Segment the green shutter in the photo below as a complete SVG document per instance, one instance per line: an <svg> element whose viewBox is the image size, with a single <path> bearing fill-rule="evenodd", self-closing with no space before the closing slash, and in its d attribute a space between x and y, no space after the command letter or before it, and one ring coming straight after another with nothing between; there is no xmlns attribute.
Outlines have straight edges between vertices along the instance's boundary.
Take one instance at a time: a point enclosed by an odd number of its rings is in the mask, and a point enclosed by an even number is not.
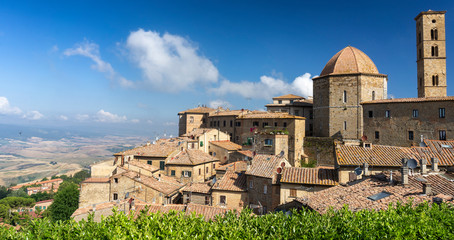
<svg viewBox="0 0 454 240"><path fill-rule="evenodd" d="M190 177L191 177L192 172L190 170L188 173L189 178Z"/></svg>
<svg viewBox="0 0 454 240"><path fill-rule="evenodd" d="M200 141L200 147L203 147L203 141Z"/></svg>

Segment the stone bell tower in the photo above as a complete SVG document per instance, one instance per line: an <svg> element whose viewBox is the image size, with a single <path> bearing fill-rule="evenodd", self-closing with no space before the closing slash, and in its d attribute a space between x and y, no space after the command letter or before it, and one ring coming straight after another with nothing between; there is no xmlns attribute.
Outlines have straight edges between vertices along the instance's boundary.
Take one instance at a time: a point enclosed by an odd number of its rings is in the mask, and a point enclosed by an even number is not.
<svg viewBox="0 0 454 240"><path fill-rule="evenodd" d="M447 96L446 67L445 28L445 15L446 11L435 11L430 10L420 13L415 19L416 23L417 45L417 61L418 95L419 98L430 97L442 97Z"/></svg>

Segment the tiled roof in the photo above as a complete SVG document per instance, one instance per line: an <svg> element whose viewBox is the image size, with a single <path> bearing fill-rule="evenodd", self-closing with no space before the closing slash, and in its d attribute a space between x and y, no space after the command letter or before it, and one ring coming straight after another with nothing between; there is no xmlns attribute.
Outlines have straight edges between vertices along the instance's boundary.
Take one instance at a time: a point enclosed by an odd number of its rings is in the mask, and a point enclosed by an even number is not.
<svg viewBox="0 0 454 240"><path fill-rule="evenodd" d="M245 191L247 190L246 181L246 175L242 172L236 172L232 170L228 170L224 175L224 176L215 183L212 189L214 190L235 191Z"/></svg>
<svg viewBox="0 0 454 240"><path fill-rule="evenodd" d="M210 141L210 143L217 146L225 149L229 151L234 151L241 150L242 148L242 146L228 140L224 140L226 141Z"/></svg>
<svg viewBox="0 0 454 240"><path fill-rule="evenodd" d="M155 157L167 157L173 152L178 149L179 145L183 142L185 141L180 138L174 138L170 139L162 139L158 140L155 144L151 144L120 152L113 155L132 155L136 156Z"/></svg>
<svg viewBox="0 0 454 240"><path fill-rule="evenodd" d="M285 112L268 112L257 111L246 114L242 115L244 116L239 116L240 120L241 118L248 119L259 119L266 118L277 119L281 118L290 119L305 119L304 117L296 116L290 114Z"/></svg>
<svg viewBox="0 0 454 240"><path fill-rule="evenodd" d="M179 112L178 115L181 115L187 113L207 113L217 110L212 108L206 107L198 107L196 108L190 109L183 111Z"/></svg>
<svg viewBox="0 0 454 240"><path fill-rule="evenodd" d="M340 185L323 190L299 200L314 210L324 214L331 207L335 210L341 209L344 205L348 205L349 209L353 211L358 211L364 209L373 210L383 210L387 209L390 203L398 203L396 202L406 203L411 200L413 204L419 204L425 201L431 201L432 196L428 196L422 195L422 188L415 188L411 186L393 185L381 178L377 177L372 177L353 182L352 185L344 186ZM374 201L367 198L384 191L392 194L390 196Z"/></svg>
<svg viewBox="0 0 454 240"><path fill-rule="evenodd" d="M338 185L338 173L336 169L316 168L302 168L291 167L287 168L283 168L282 174L280 182L287 183L307 184L320 185L332 185L330 186Z"/></svg>
<svg viewBox="0 0 454 240"><path fill-rule="evenodd" d="M246 171L247 166L247 162L245 161L238 161L236 162L230 163L222 165L220 165L214 170L219 171L225 171L229 170L238 171Z"/></svg>
<svg viewBox="0 0 454 240"><path fill-rule="evenodd" d="M242 154L248 157L253 158L253 151L249 150L241 150L243 151L238 151L238 153Z"/></svg>
<svg viewBox="0 0 454 240"><path fill-rule="evenodd" d="M185 205L177 204L160 205L156 204L142 204L140 205L136 205L135 208L134 214L134 218L137 218L141 213L143 211L147 210L147 214L156 213L167 213L171 211L175 211L180 212L184 211L186 207Z"/></svg>
<svg viewBox="0 0 454 240"><path fill-rule="evenodd" d="M82 183L107 183L111 180L108 178L89 178L85 179Z"/></svg>
<svg viewBox="0 0 454 240"><path fill-rule="evenodd" d="M421 157L425 157L428 161L429 166L431 163L430 159L433 158L438 158L439 162L439 166L454 166L454 141L449 141L431 140L425 139L424 142L426 144L427 148L414 148L414 149L420 156Z"/></svg>
<svg viewBox="0 0 454 240"><path fill-rule="evenodd" d="M37 202L36 201L35 205L46 203L55 201L52 199L48 199L50 200L45 200Z"/></svg>
<svg viewBox="0 0 454 240"><path fill-rule="evenodd" d="M44 181L34 182L24 184L20 184L12 187L9 189L15 190L19 189L24 186L37 185L38 185L49 183L58 182L62 182L64 181L60 178L56 178L58 179L53 179Z"/></svg>
<svg viewBox="0 0 454 240"><path fill-rule="evenodd" d="M436 97L416 98L403 98L389 99L385 99L369 101L361 102L361 104L368 104L387 103L393 103L412 102L427 102L446 101L452 101L454 100L454 96L448 96L444 97Z"/></svg>
<svg viewBox="0 0 454 240"><path fill-rule="evenodd" d="M209 128L196 128L191 131L182 135L182 136L189 137L193 137L191 136L198 137L210 131L215 130L217 131L217 129Z"/></svg>
<svg viewBox="0 0 454 240"><path fill-rule="evenodd" d="M258 154L251 160L251 164L250 168L246 171L246 174L249 175L267 178L271 178L273 180L273 184L276 183L276 176L277 172L276 172L278 167L282 167L280 162L286 162L284 166L289 167L290 167L290 165L284 157L281 157L273 155L264 155Z"/></svg>
<svg viewBox="0 0 454 240"><path fill-rule="evenodd" d="M398 167L402 166L402 158L406 158L410 159L415 157L411 148L403 147L388 146L378 145L374 145L370 148L365 148L361 146L356 146L338 145L338 148L336 149L337 163L341 166L359 166L367 162L371 166L393 166Z"/></svg>
<svg viewBox="0 0 454 240"><path fill-rule="evenodd" d="M130 160L127 162L129 163L124 165L125 168L128 169L128 164L131 165L138 167L142 169L149 170L147 171L154 172L159 171L159 168L143 162L141 162L137 160Z"/></svg>
<svg viewBox="0 0 454 240"><path fill-rule="evenodd" d="M218 161L208 154L200 150L196 149L183 149L185 150L181 151L174 156L168 159L167 158L166 164L181 165L190 165L192 166L215 161Z"/></svg>
<svg viewBox="0 0 454 240"><path fill-rule="evenodd" d="M320 75L321 77L332 74L344 74L359 73L363 73L380 74L377 68L371 59L363 52L356 48L349 46L347 46L332 57L325 66Z"/></svg>
<svg viewBox="0 0 454 240"><path fill-rule="evenodd" d="M142 174L138 179L139 174L136 172L130 171L126 171L126 172L112 176L113 177L124 176L129 178L135 181L143 184L158 191L167 195L171 194L177 191L182 187L184 186L184 185L178 182L173 178L162 175L159 179L156 177L150 177Z"/></svg>
<svg viewBox="0 0 454 240"><path fill-rule="evenodd" d="M228 110L218 111L210 112L209 116L211 117L224 116L240 116L238 115L249 113L250 111L246 109L241 109L243 110Z"/></svg>
<svg viewBox="0 0 454 240"><path fill-rule="evenodd" d="M210 192L211 188L211 186L207 183L191 183L185 186L185 187L180 190L183 192L195 192L200 193L207 194Z"/></svg>
<svg viewBox="0 0 454 240"><path fill-rule="evenodd" d="M432 191L434 195L442 194L447 195L454 197L454 182L450 179L454 179L454 175L445 172L435 173L431 173L427 175L415 174L409 176L409 185L417 189L423 189L423 183L430 183ZM393 172L393 180L400 182L401 180L401 176L400 172L396 171L397 172ZM389 180L389 173L385 173L386 176Z"/></svg>
<svg viewBox="0 0 454 240"><path fill-rule="evenodd" d="M286 95L281 96L277 97L273 97L272 99L274 100L275 99L306 99L303 97L292 94L288 94Z"/></svg>

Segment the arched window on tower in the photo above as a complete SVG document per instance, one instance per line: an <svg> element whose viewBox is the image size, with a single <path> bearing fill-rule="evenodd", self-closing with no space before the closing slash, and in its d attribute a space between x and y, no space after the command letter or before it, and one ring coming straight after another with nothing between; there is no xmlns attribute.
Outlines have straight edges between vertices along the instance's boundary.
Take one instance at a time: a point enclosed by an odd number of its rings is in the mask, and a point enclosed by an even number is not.
<svg viewBox="0 0 454 240"><path fill-rule="evenodd" d="M432 78L432 85L434 86L438 86L439 82L438 84L439 81L438 80L438 75L433 75Z"/></svg>
<svg viewBox="0 0 454 240"><path fill-rule="evenodd" d="M422 39L422 35L420 31L418 34L418 43L421 43Z"/></svg>
<svg viewBox="0 0 454 240"><path fill-rule="evenodd" d="M347 92L345 91L343 91L343 102L346 103L347 101Z"/></svg>
<svg viewBox="0 0 454 240"><path fill-rule="evenodd" d="M434 29L431 29L431 40L438 40L438 31L435 27Z"/></svg>
<svg viewBox="0 0 454 240"><path fill-rule="evenodd" d="M431 56L434 57L438 57L438 46L432 46L431 49Z"/></svg>
<svg viewBox="0 0 454 240"><path fill-rule="evenodd" d="M375 100L375 91L372 91L372 100Z"/></svg>

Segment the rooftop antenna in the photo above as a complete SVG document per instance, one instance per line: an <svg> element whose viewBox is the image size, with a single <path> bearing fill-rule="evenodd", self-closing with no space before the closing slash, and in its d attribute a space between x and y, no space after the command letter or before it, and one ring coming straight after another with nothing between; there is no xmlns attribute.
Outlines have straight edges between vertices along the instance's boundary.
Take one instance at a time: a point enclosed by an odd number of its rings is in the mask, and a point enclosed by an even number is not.
<svg viewBox="0 0 454 240"><path fill-rule="evenodd" d="M284 153L283 149L279 154L279 157L283 157L285 153Z"/></svg>

